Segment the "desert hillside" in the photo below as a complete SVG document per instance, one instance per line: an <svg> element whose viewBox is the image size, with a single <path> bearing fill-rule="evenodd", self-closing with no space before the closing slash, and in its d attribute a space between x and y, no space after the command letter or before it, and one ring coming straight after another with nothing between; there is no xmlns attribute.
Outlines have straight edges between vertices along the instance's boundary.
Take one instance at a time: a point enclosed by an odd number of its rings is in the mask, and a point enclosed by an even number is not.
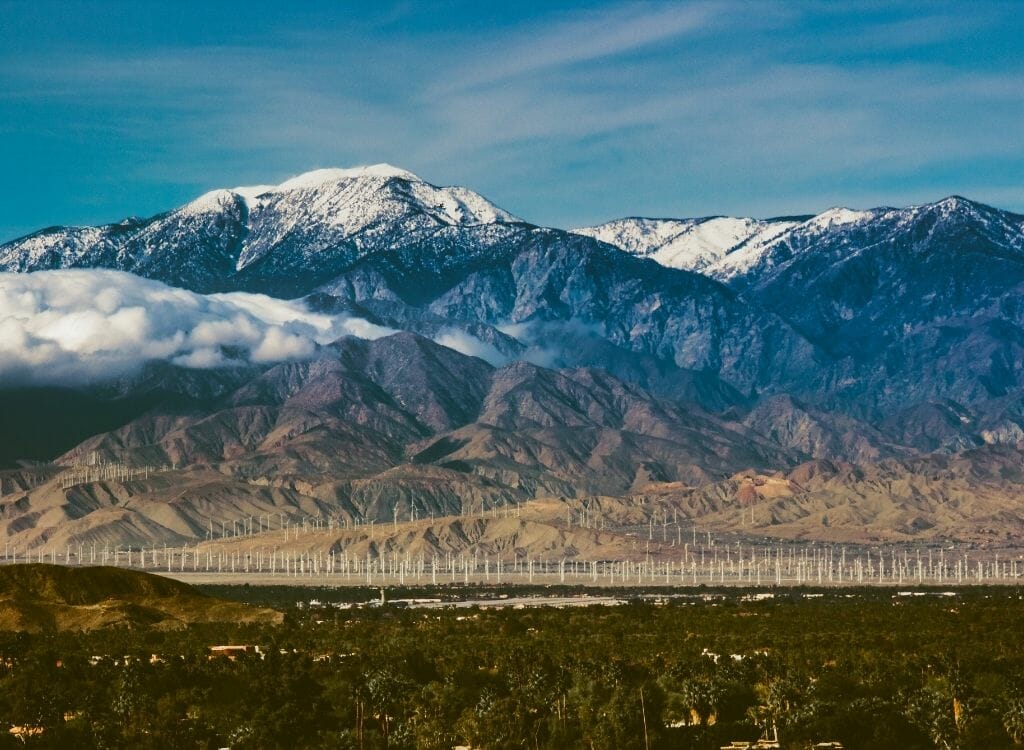
<svg viewBox="0 0 1024 750"><path fill-rule="evenodd" d="M272 610L259 609L210 597L183 583L151 574L108 567L73 568L44 564L20 564L0 567L0 630L39 632L149 626L161 628L175 628L202 622L279 622L283 615Z"/></svg>

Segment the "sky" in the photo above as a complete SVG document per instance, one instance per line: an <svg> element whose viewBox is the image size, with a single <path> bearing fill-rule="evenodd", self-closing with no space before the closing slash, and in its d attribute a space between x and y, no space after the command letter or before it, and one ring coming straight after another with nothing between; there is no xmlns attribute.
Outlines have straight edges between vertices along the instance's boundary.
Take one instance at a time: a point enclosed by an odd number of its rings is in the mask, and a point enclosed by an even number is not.
<svg viewBox="0 0 1024 750"><path fill-rule="evenodd" d="M1024 13L1017 2L685 2L661 3L447 2L287 3L112 2L0 2L0 242L51 224L99 224L168 210L212 188L274 183L315 168L389 162L438 185L464 184L529 222L571 228L625 216L783 215L815 213L833 206L909 205L956 194L1024 213Z"/></svg>

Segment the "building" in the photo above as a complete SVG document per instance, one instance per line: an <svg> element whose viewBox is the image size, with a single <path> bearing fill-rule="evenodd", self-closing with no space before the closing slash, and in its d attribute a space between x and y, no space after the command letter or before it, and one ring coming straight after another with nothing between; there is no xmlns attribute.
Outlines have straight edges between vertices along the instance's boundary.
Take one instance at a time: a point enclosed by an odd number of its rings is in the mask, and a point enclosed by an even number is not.
<svg viewBox="0 0 1024 750"><path fill-rule="evenodd" d="M213 659L219 657L224 657L233 661L242 656L257 656L262 659L264 655L259 646L255 645L219 645L208 647L208 658Z"/></svg>

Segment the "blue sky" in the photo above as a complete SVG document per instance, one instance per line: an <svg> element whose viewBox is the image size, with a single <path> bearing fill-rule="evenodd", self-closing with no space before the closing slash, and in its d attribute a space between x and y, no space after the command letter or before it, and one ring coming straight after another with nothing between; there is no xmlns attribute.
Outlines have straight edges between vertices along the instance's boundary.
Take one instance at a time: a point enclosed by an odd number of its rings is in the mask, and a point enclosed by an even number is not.
<svg viewBox="0 0 1024 750"><path fill-rule="evenodd" d="M621 216L774 215L817 212L833 205L867 206L924 202L956 193L1024 213L1024 13L1019 3L760 2L628 3L303 3L299 9L254 0L212 8L197 2L0 2L0 241L52 224L89 224L157 213L215 187L278 182L307 169L388 161L437 184L465 184L527 220L554 226L577 226Z"/></svg>

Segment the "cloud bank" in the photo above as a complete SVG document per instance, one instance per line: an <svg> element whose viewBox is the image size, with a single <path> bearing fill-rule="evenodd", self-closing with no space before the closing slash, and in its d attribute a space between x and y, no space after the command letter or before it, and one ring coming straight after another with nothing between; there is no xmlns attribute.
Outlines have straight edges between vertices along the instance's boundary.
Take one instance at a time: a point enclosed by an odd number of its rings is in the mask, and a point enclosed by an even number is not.
<svg viewBox="0 0 1024 750"><path fill-rule="evenodd" d="M0 386L52 384L75 385L107 379L134 371L147 362L159 360L190 368L208 368L309 358L319 346L347 335L373 339L395 332L362 319L313 313L301 303L242 293L202 295L116 271L98 270L68 270L23 274L0 274Z"/></svg>

